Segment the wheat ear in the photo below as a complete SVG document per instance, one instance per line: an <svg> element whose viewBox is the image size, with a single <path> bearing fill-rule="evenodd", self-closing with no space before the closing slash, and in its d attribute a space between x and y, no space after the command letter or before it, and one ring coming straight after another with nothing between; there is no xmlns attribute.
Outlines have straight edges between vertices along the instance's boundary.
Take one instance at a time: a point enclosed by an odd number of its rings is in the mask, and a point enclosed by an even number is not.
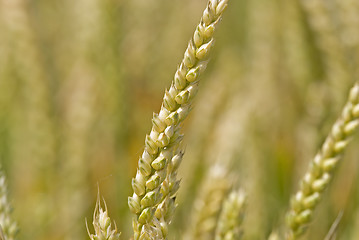
<svg viewBox="0 0 359 240"><path fill-rule="evenodd" d="M323 192L329 184L332 177L332 171L336 168L339 161L342 157L342 154L350 141L350 137L352 136L359 125L359 83L358 81L350 91L348 100L342 111L341 115L334 124L329 135L326 139L320 150L310 164L309 168L301 181L300 188L296 194L292 197L291 204L291 208L287 215L287 222L289 229L287 239L295 239L303 233L306 225L310 222L314 210L321 198Z"/></svg>
<svg viewBox="0 0 359 240"><path fill-rule="evenodd" d="M2 170L0 170L0 225L1 235L4 239L5 240L14 240L16 234L18 230L17 224L12 220L10 215L12 210L12 208L8 200L8 193L5 175L4 174Z"/></svg>
<svg viewBox="0 0 359 240"><path fill-rule="evenodd" d="M184 238L186 240L196 239L199 240L210 240L215 239L215 233L216 227L219 217L220 212L222 207L223 201L230 187L230 184L228 175L228 171L220 165L214 165L209 171L203 182L199 192L196 197L189 227L187 232L185 233Z"/></svg>
<svg viewBox="0 0 359 240"><path fill-rule="evenodd" d="M88 233L88 234L91 240L119 240L120 238L120 233L117 233L117 228L115 222L114 225L114 229L111 223L111 220L108 214L107 206L105 201L103 198L103 201L105 208L104 210L101 206L100 195L98 194L96 205L94 212L93 219L93 226L95 231L94 235L90 233L86 221L86 225Z"/></svg>
<svg viewBox="0 0 359 240"><path fill-rule="evenodd" d="M242 223L244 215L245 195L241 189L236 191L232 191L224 202L223 204L222 211L220 215L217 227L215 240L232 240L240 238L240 224Z"/></svg>
<svg viewBox="0 0 359 240"><path fill-rule="evenodd" d="M268 240L280 240L281 238L280 239L279 235L277 231L273 231L273 233L272 231L268 238Z"/></svg>
<svg viewBox="0 0 359 240"><path fill-rule="evenodd" d="M358 17L359 11L359 2L355 0L337 0L333 2L335 2L335 6L337 10L338 14L340 30L341 38L342 42L349 50L354 52L352 54L356 55L353 60L358 64L359 52L358 53L359 47L359 15Z"/></svg>
<svg viewBox="0 0 359 240"><path fill-rule="evenodd" d="M145 143L145 149L139 160L136 177L132 179L133 196L128 198L129 208L136 216L133 222L134 232L134 239L149 239L156 236L150 236L160 234L159 238L166 238L167 234L167 222L164 216L168 215L168 210L173 209L174 205L167 209L162 209L159 214L155 216L156 208L163 202L174 196L178 188L179 182L173 178L169 177L174 170L170 166L169 162L181 154L178 147L182 139L180 132L180 124L189 113L193 99L198 89L199 75L206 69L207 59L214 42L213 37L215 28L221 17L221 16L227 5L228 0L210 0L207 6L191 40L190 40L183 59L176 72L170 89L165 91L162 106L160 112L154 115L152 120L153 124L150 134L146 136ZM152 229L158 229L159 226L162 232L153 233ZM171 179L171 182L165 182L165 179Z"/></svg>
<svg viewBox="0 0 359 240"><path fill-rule="evenodd" d="M57 147L57 139L53 112L51 108L54 99L51 95L50 84L51 81L47 74L45 66L42 61L41 49L38 44L36 33L32 27L31 22L31 15L28 8L31 3L25 0L11 0L13 1L0 0L0 12L1 20L4 20L4 29L2 29L4 39L9 38L6 46L9 50L7 62L9 65L9 74L5 80L8 84L12 82L17 89L16 98L12 98L11 110L10 114L12 121L10 126L11 160L18 172L26 171L28 174L21 176L22 181L29 183L26 189L19 186L21 189L18 193L19 198L26 196L28 200L18 205L17 209L22 215L23 228L27 230L29 235L36 234L41 235L48 230L43 226L48 224L51 214L47 211L38 211L34 209L50 209L54 199L52 197L58 189L48 187L44 182L54 182L56 178L55 162ZM46 191L52 192L47 195L41 193ZM32 228L26 229L26 228L30 223ZM7 88L3 90L11 90ZM26 160L26 164L22 163ZM32 192L36 187L36 191Z"/></svg>
<svg viewBox="0 0 359 240"><path fill-rule="evenodd" d="M324 0L301 0L300 2L307 15L311 27L315 34L317 45L323 55L323 62L325 66L326 76L333 87L333 89L339 89L343 90L351 84L352 78L349 67L342 44L341 43L330 13L329 6L329 2ZM340 100L345 98L344 91L333 91L332 93L336 98ZM337 80L341 78L341 82Z"/></svg>

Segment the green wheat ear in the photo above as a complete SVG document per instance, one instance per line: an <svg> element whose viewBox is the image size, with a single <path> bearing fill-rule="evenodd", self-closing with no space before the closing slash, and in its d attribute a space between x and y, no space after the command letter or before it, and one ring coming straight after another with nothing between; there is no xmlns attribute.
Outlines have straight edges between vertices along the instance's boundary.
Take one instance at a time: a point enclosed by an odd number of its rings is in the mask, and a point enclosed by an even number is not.
<svg viewBox="0 0 359 240"><path fill-rule="evenodd" d="M130 209L135 215L133 222L134 234L134 240L157 238L163 239L167 238L168 230L168 225L170 222L172 213L175 207L174 198L179 186L179 182L176 178L176 173L178 166L181 161L183 153L179 146L183 137L180 132L181 127L180 124L187 116L192 106L193 99L198 91L199 77L206 67L209 54L214 42L213 36L216 26L220 19L222 14L226 8L228 0L210 0L194 33L185 52L184 57L175 74L174 79L169 90L166 89L160 113L154 114L152 119L153 125L150 134L146 136L145 143L145 149L138 162L138 168L136 176L132 181L133 195L127 199Z"/></svg>
<svg viewBox="0 0 359 240"><path fill-rule="evenodd" d="M332 171L335 170L341 158L343 153L359 125L359 83L358 81L350 91L348 100L342 111L341 115L334 124L329 135L323 144L321 149L310 163L309 168L301 181L300 187L297 193L292 197L290 210L287 215L287 223L289 230L287 237L288 240L292 240L303 234L308 224L310 223L314 210L320 201L322 196L322 192L326 189L329 184L333 174Z"/></svg>

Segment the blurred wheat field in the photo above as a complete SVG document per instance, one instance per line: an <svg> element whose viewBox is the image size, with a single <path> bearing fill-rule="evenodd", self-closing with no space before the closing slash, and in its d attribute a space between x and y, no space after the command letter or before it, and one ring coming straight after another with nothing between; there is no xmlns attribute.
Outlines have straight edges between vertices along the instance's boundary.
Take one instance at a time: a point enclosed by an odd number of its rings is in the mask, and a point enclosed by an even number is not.
<svg viewBox="0 0 359 240"><path fill-rule="evenodd" d="M105 200L112 219L121 233L120 239L128 239L132 236L131 216L126 199L131 193L131 179L136 173L138 157L143 151L144 136L151 128L152 112L159 111L164 91L168 87L207 0L173 0L79 0L75 1L17 0L0 0L0 161L7 178L10 201L13 207L13 218L19 225L18 239L70 239L88 239L85 221L91 222L98 189ZM242 188L247 195L242 240L265 239L275 230L282 230L292 194L297 190L299 181L327 135L345 103L350 88L359 78L359 2L355 0L231 0L215 35L216 41L207 70L201 77L200 89L194 107L183 126L185 153L179 172L181 183L177 199L178 205L170 228L169 239L180 239L189 231L197 197L208 183L212 168L226 168L227 184ZM344 211L336 233L337 239L359 239L359 197L358 180L359 141L357 133L347 149L329 188L324 194L310 226L302 239L324 239L339 213Z"/></svg>

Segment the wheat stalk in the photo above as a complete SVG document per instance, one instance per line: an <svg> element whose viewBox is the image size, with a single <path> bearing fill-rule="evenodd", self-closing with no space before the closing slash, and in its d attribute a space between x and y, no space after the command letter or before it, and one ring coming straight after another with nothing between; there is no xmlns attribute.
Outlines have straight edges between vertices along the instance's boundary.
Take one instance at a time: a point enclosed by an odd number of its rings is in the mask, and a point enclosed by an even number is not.
<svg viewBox="0 0 359 240"><path fill-rule="evenodd" d="M199 75L205 70L209 53L214 43L213 36L215 28L221 16L227 5L228 0L210 0L207 6L191 40L190 40L182 61L176 72L175 76L170 89L165 92L161 109L158 114L154 114L152 119L153 125L150 134L146 136L145 143L145 149L138 163L138 168L136 176L132 181L133 196L128 199L130 210L137 215L133 222L135 240L140 239L154 237L167 238L167 222L165 217L170 209L174 208L174 203L167 209L161 207L170 203L169 199L174 196L178 188L179 183L175 177L175 169L171 168L170 160L172 162L174 158L181 158L182 152L177 148L183 137L180 133L180 124L187 116L191 108L193 99L197 92L199 81ZM151 231L160 227L161 231ZM156 208L162 208L157 211Z"/></svg>
<svg viewBox="0 0 359 240"><path fill-rule="evenodd" d="M327 234L324 239L325 240L335 240L337 235L338 228L341 220L343 216L343 211L340 211L338 215L333 223L330 228Z"/></svg>
<svg viewBox="0 0 359 240"><path fill-rule="evenodd" d="M290 240L295 239L303 233L307 224L310 222L315 208L318 204L321 198L323 192L329 184L332 177L332 171L336 168L339 161L342 157L342 154L350 141L350 137L352 136L359 125L359 83L358 81L350 91L348 100L342 111L341 115L334 124L329 135L326 139L320 150L310 164L309 168L301 181L300 187L297 193L292 197L290 210L287 215L287 223L289 228L289 232L286 239Z"/></svg>

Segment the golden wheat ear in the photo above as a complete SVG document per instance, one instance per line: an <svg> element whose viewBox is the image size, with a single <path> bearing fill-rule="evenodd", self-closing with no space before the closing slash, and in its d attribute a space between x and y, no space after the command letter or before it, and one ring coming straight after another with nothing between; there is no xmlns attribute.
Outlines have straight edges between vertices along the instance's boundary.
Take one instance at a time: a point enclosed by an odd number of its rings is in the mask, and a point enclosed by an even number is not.
<svg viewBox="0 0 359 240"><path fill-rule="evenodd" d="M206 67L208 61L208 57L214 43L213 34L222 14L226 8L228 0L210 0L207 5L203 13L201 20L194 33L185 52L184 57L175 74L174 79L169 90L166 90L160 112L154 114L152 120L153 124L151 132L146 136L145 143L145 149L138 162L138 169L135 177L132 181L133 195L128 198L128 204L130 209L135 215L133 222L134 234L134 240L143 239L166 239L168 234L168 225L171 220L175 206L175 196L179 186L179 182L176 178L177 170L183 156L183 152L180 146L183 138L180 125L189 113L194 98L198 90L199 77Z"/></svg>
<svg viewBox="0 0 359 240"><path fill-rule="evenodd" d="M287 214L287 225L289 229L286 239L292 240L303 234L307 226L310 222L314 211L321 199L323 191L327 188L333 176L333 172L342 158L343 153L357 129L359 125L359 83L358 81L350 91L349 96L340 116L335 123L320 150L311 162L307 171L301 181L299 189L296 194L292 197L290 210Z"/></svg>

